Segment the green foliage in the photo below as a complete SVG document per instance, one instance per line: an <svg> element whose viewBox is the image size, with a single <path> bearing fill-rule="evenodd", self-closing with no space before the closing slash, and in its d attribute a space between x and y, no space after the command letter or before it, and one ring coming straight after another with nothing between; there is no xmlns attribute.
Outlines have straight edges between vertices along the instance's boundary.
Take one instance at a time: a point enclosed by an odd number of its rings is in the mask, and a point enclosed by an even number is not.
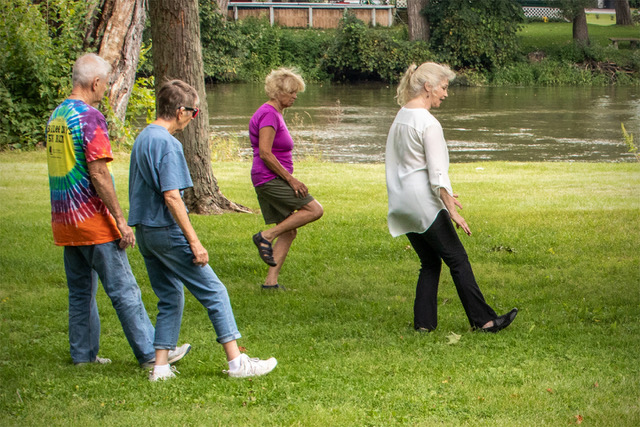
<svg viewBox="0 0 640 427"><path fill-rule="evenodd" d="M522 9L515 0L432 0L423 12L429 20L431 29L430 46L440 56L443 61L456 68L494 69L511 61L518 52L518 47L516 35L524 19Z"/></svg>
<svg viewBox="0 0 640 427"><path fill-rule="evenodd" d="M374 80L395 81L411 62L422 62L433 58L425 43L408 41L406 27L377 29L369 28L352 14L345 15L338 30L291 29L272 26L267 19L249 18L239 22L226 22L210 5L201 8L203 55L206 79L210 81L262 81L271 70L283 66L290 66L299 69L308 81L339 80Z"/></svg>
<svg viewBox="0 0 640 427"><path fill-rule="evenodd" d="M282 29L277 26L270 26L268 19L262 19L250 18L243 21L239 27L241 35L245 41L245 52L243 52L243 67L239 71L239 76L241 80L250 81L262 81L267 74L273 69L280 67L282 64L280 57L280 40Z"/></svg>
<svg viewBox="0 0 640 427"><path fill-rule="evenodd" d="M140 130L155 119L155 103L154 76L149 77L138 77L135 82L127 106L124 123L118 119L110 105L108 97L102 100L100 110L104 112L108 123L110 137L112 145L119 149L130 150Z"/></svg>
<svg viewBox="0 0 640 427"><path fill-rule="evenodd" d="M545 86L578 86L582 85L599 86L605 85L610 83L610 77L604 73L595 73L585 67L580 67L572 63L558 61L556 60L545 60L541 62L531 64L522 62L509 65L495 71L491 76L490 83L494 85L501 86L517 85L532 86L536 85Z"/></svg>
<svg viewBox="0 0 640 427"><path fill-rule="evenodd" d="M328 72L333 75L335 79L342 80L348 80L367 79L371 77L373 71L371 67L374 49L372 40L367 35L367 28L363 21L357 19L353 13L347 12L340 22L334 43L331 47L324 59L323 65Z"/></svg>
<svg viewBox="0 0 640 427"><path fill-rule="evenodd" d="M542 52L547 58L540 63L527 64L523 59L511 63L495 71L496 77L492 84L498 84L503 80L505 85L512 81L514 70L521 72L526 69L532 76L549 77L544 79L546 85L557 81L566 84L593 84L597 85L615 83L619 85L638 85L640 81L640 50L622 46L618 50L611 45L609 37L637 37L637 28L626 26L609 26L589 25L591 43L588 47L572 43L572 25L568 23L531 23L526 25L520 35L520 43L523 57L530 52ZM593 75L590 79L584 73L585 66L590 68ZM564 71L569 75L559 79L558 74ZM618 67L618 71L611 71L609 66ZM541 84L535 77L532 84ZM602 64L609 72L603 72ZM558 67L557 71L552 70L554 66ZM528 84L525 79L521 84ZM505 75L511 76L505 79Z"/></svg>
<svg viewBox="0 0 640 427"><path fill-rule="evenodd" d="M81 52L85 13L84 1L64 0L53 0L36 4L26 0L6 0L0 3L0 99L4 112L0 118L0 149L12 148L21 149L32 147L43 142L46 121L51 111L68 92L70 88L71 69L75 58Z"/></svg>
<svg viewBox="0 0 640 427"><path fill-rule="evenodd" d="M335 80L373 80L396 81L412 62L420 63L434 58L424 42L409 42L405 31L386 29L377 30L368 28L365 24L351 13L347 13L341 21L333 43L323 58L321 66Z"/></svg>
<svg viewBox="0 0 640 427"><path fill-rule="evenodd" d="M236 24L232 22L227 22L219 12L216 3L210 0L200 0L199 5L202 52L205 74L208 80L225 82L226 81L231 81L237 77L237 72L241 65L241 58L236 54L242 47L244 39Z"/></svg>
<svg viewBox="0 0 640 427"><path fill-rule="evenodd" d="M628 152L633 154L635 156L636 160L640 162L640 155L638 152L638 147L634 144L633 139L633 134L628 133L623 123L621 123L621 128L624 142L628 149Z"/></svg>
<svg viewBox="0 0 640 427"><path fill-rule="evenodd" d="M304 30L294 29L283 29L280 36L280 60L282 65L294 67L300 70L305 77L312 81L326 81L330 78L326 71L322 67L322 61L324 56L329 49L335 36L335 32L331 30L305 29Z"/></svg>

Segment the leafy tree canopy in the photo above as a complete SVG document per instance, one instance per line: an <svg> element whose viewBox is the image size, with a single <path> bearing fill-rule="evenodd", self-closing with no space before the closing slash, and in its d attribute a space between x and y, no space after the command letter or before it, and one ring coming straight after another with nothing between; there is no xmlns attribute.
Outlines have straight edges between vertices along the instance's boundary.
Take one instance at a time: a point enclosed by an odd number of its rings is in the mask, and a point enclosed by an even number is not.
<svg viewBox="0 0 640 427"><path fill-rule="evenodd" d="M444 61L457 68L465 67L481 69L492 69L506 63L514 57L518 50L516 35L524 18L521 6L514 0L431 0L429 4L423 11L430 23L431 32L430 43L431 49L440 55Z"/></svg>

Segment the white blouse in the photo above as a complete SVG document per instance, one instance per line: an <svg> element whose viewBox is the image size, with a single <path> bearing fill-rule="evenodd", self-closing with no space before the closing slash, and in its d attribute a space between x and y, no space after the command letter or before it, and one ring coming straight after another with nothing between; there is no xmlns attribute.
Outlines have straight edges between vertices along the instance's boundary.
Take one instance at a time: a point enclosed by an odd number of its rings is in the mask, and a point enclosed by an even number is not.
<svg viewBox="0 0 640 427"><path fill-rule="evenodd" d="M439 212L446 208L440 197L440 188L444 188L451 196L453 194L448 174L449 162L448 150L441 125L429 111L421 108L411 109L402 107L398 113L390 129L387 140L385 161L389 211L388 212L388 225L390 233L394 237L411 232L423 233L430 227Z"/></svg>

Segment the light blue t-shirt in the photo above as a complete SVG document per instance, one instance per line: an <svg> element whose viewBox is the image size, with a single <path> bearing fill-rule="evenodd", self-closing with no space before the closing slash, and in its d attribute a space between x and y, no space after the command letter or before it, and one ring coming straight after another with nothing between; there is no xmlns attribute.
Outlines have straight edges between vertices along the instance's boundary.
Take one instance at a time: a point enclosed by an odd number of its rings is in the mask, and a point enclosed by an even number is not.
<svg viewBox="0 0 640 427"><path fill-rule="evenodd" d="M184 155L182 144L175 138L162 126L151 124L144 129L135 140L130 158L129 197L130 209L128 221L129 226L142 225L153 227L165 227L176 223L165 203L163 192L171 190L182 190L193 186Z"/></svg>

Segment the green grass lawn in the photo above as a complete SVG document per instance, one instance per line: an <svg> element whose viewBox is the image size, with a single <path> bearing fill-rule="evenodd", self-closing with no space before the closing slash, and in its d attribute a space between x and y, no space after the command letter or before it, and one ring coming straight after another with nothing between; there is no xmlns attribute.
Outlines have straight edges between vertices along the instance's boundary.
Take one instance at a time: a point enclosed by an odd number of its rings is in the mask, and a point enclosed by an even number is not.
<svg viewBox="0 0 640 427"><path fill-rule="evenodd" d="M74 367L69 360L67 334L67 295L61 249L53 245L49 223L49 197L44 153L0 153L0 227L3 243L0 253L0 424L26 426L58 425L113 426L191 425L204 426L385 426L394 425L563 426L579 423L588 426L640 426L640 164L532 163L480 163L452 165L451 175L474 236L463 238L485 298L500 313L517 306L521 311L513 325L497 335L472 333L445 267L439 297L439 329L429 335L412 331L412 306L419 261L404 238L391 239L386 227L386 196L383 165L300 162L297 173L325 208L325 217L301 230L280 277L290 293L263 293L259 287L265 271L250 236L265 226L257 213L191 218L218 274L227 286L243 338L239 342L254 357L276 356L280 363L271 375L250 380L231 380L221 373L227 364L203 309L192 296L187 296L180 342L191 342L193 350L179 365L179 377L166 383L148 383L146 372L137 366L105 293L99 290L102 325L101 355L113 359L111 365ZM214 163L214 171L225 194L236 202L258 208L249 177L249 162ZM150 314L155 318L157 304L137 249L128 253ZM120 197L126 207L128 157L119 154L113 166Z"/></svg>
<svg viewBox="0 0 640 427"><path fill-rule="evenodd" d="M587 23L591 25L596 25L605 26L616 25L616 14L590 13L586 13Z"/></svg>
<svg viewBox="0 0 640 427"><path fill-rule="evenodd" d="M573 43L572 34L572 24L563 22L532 22L524 25L522 30L519 34L520 45L523 52L529 52L537 50L542 50L548 53L556 54L560 48L569 46ZM588 32L592 44L605 47L612 45L608 37L631 37L640 38L640 27L634 26L605 25L595 22L595 19L589 19ZM629 44L620 44L620 50L627 55L632 54ZM609 22L609 15L601 15L598 21ZM613 22L615 25L615 16Z"/></svg>

